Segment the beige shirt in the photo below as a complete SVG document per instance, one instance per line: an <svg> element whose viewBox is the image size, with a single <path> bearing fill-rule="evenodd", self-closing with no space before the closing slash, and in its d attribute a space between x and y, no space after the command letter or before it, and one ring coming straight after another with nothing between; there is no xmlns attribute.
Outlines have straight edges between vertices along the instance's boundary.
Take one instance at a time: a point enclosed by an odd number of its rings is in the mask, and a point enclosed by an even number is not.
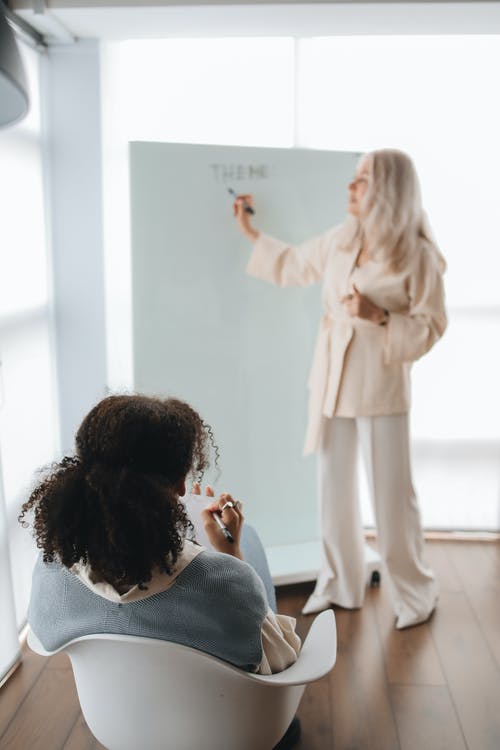
<svg viewBox="0 0 500 750"><path fill-rule="evenodd" d="M310 392L308 425L304 453L312 453L320 447L322 417L349 417L386 415L407 412L410 405L410 364L426 353L443 333L446 327L442 273L436 256L425 243L413 265L398 273L389 273L381 262L372 260L358 268L356 262L360 250L359 246L347 252L337 248L338 228L334 228L295 247L262 233L256 241L247 268L248 274L281 286L304 286L323 281L323 315L321 320L308 383ZM391 312L387 326L381 326L359 318L349 316L341 299L353 291L353 285L376 305Z"/></svg>
<svg viewBox="0 0 500 750"><path fill-rule="evenodd" d="M109 583L96 579L88 565L77 564L72 567L72 572L91 590L96 594L110 601L118 603L129 603L139 601L167 590L172 586L179 575L196 556L202 552L205 548L186 539L182 552L177 559L175 570L170 574L156 570L147 585L147 589L142 589L137 585L118 591ZM282 614L275 614L269 607L261 628L262 656L257 672L261 674L270 674L282 671L297 660L301 645L301 641L295 630L296 619Z"/></svg>

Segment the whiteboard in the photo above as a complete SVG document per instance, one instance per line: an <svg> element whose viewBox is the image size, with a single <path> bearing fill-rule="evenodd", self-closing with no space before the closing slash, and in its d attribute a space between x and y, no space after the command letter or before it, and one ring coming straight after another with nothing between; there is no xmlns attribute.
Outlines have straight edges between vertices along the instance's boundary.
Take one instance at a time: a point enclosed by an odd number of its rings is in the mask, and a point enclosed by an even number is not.
<svg viewBox="0 0 500 750"><path fill-rule="evenodd" d="M220 474L216 489L231 492L244 502L244 514L257 528L266 546L308 541L319 537L314 457L302 457L307 414L307 381L321 310L320 287L280 289L244 274L252 246L236 229L228 187L239 193L251 193L255 196L256 228L286 241L299 242L342 221L346 212L347 184L352 179L359 154L298 149L276 149L134 142L130 144L134 388L137 392L185 399L211 424L220 453Z"/></svg>

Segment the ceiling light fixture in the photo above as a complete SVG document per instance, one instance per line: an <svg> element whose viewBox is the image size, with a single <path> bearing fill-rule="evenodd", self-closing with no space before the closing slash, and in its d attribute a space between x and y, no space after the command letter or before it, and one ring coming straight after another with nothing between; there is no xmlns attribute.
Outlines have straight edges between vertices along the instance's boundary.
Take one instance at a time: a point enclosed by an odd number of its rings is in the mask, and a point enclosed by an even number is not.
<svg viewBox="0 0 500 750"><path fill-rule="evenodd" d="M0 127L13 124L21 119L26 115L29 105L26 76L21 58L13 32L4 12L3 3L0 3Z"/></svg>

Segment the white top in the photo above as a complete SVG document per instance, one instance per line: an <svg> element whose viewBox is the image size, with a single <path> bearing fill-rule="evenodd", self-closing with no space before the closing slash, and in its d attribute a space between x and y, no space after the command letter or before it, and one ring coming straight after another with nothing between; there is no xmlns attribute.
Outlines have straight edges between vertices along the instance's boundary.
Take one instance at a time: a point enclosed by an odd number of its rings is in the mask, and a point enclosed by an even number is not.
<svg viewBox="0 0 500 750"><path fill-rule="evenodd" d="M304 286L322 282L323 311L308 383L310 393L308 426L304 453L316 451L320 446L322 418L335 416L350 417L406 413L410 405L410 364L426 353L441 336L446 327L442 273L437 257L428 243L423 242L414 260L403 271L389 274L383 264L373 260L357 269L356 262L361 247L355 246L346 252L338 247L338 226L295 247L261 233L254 246L247 268L248 274L280 286ZM349 317L342 300L353 289L353 282L361 294L365 295L376 305L390 312L389 322L384 327L357 317Z"/></svg>

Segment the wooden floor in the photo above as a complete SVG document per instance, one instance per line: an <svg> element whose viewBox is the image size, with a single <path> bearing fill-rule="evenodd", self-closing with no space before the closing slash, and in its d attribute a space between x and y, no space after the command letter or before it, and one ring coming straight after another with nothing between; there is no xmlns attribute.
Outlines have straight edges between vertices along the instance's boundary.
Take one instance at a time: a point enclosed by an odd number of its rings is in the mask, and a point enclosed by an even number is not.
<svg viewBox="0 0 500 750"><path fill-rule="evenodd" d="M297 750L446 750L500 750L500 543L435 542L427 542L427 555L435 570L441 587L438 609L429 623L406 631L396 632L383 578L381 588L368 590L365 607L358 611L336 610L338 637L338 661L331 675L308 687L299 710L303 731ZM65 655L46 660L26 650L23 665L0 691L0 750L96 750L103 748L91 736L81 717L71 671ZM279 610L298 617L298 631L305 636L312 618L299 616L300 609L311 589L310 584L279 589Z"/></svg>

